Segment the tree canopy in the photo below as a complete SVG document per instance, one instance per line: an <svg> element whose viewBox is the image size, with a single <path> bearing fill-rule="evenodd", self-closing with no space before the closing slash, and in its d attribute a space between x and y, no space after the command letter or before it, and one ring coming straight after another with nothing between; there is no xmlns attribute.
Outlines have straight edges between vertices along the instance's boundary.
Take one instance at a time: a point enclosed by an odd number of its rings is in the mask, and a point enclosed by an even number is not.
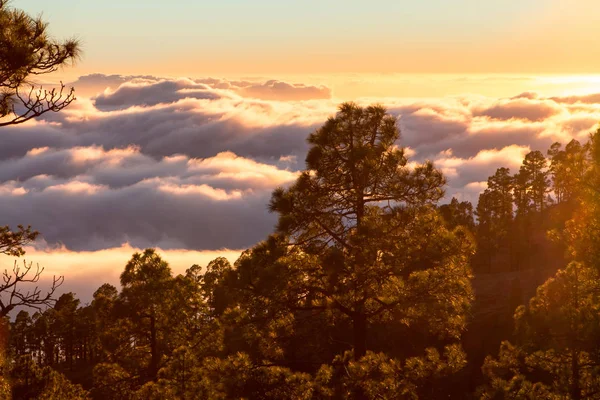
<svg viewBox="0 0 600 400"><path fill-rule="evenodd" d="M47 89L36 85L33 79L39 76L55 72L60 68L74 62L80 57L81 51L80 46L77 40L71 39L60 41L51 37L48 32L48 24L39 17L33 17L20 10L11 8L8 1L0 0L0 127L22 123L51 111L56 112L66 108L74 99L74 89L67 90L65 86L61 83L59 88Z"/></svg>
<svg viewBox="0 0 600 400"><path fill-rule="evenodd" d="M35 291L28 308L16 310L20 294L5 297L12 289L0 294L0 312L12 315L8 351L0 357L0 394L16 398L105 399L428 399L447 398L582 399L599 397L600 251L600 150L597 131L587 143L553 144L547 154L533 149L516 173L502 166L490 176L476 206L459 197L444 199L445 179L431 162L410 163L403 149L397 119L382 107L346 103L321 127L310 135L306 166L292 185L274 191L268 207L280 217L273 233L241 254L234 263L220 256L205 266L193 265L177 275L155 248L135 253L123 267L119 288L107 283L98 287L89 305L80 301L74 293L63 293L57 300ZM38 235L30 227L0 229L0 253L19 258Z"/></svg>

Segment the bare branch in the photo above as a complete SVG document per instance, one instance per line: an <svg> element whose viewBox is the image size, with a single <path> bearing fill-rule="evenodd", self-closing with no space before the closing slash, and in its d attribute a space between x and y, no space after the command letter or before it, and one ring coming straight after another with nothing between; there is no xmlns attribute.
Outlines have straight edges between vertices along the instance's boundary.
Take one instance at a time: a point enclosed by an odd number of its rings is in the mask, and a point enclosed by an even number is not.
<svg viewBox="0 0 600 400"><path fill-rule="evenodd" d="M23 284L34 284L38 282L44 269L38 265L33 270L33 263L27 264L24 260L22 267L16 260L11 271L5 270L2 274L2 281L0 284L0 317L4 317L17 307L26 307L41 310L46 307L50 307L54 305L56 301L53 297L55 292L62 284L64 280L64 276L53 276L52 282L48 290L44 294L38 285L29 290L25 290Z"/></svg>

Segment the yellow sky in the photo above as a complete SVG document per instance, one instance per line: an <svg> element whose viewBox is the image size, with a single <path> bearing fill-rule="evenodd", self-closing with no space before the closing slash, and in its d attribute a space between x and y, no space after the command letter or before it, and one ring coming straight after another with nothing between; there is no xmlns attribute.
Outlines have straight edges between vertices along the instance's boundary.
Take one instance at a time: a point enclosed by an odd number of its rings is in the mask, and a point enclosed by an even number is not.
<svg viewBox="0 0 600 400"><path fill-rule="evenodd" d="M208 1L174 0L168 4L154 0L107 0L99 3L58 0L50 6L43 0L14 3L32 13L42 13L57 37L75 36L81 39L85 53L76 70L81 74L98 72L106 73L190 76L257 75L416 73L489 74L595 74L600 72L600 51L596 42L600 32L597 17L600 13L600 2L588 0L440 0L405 1L377 0L369 2L350 0L313 0L282 2L271 0L244 1L240 0Z"/></svg>

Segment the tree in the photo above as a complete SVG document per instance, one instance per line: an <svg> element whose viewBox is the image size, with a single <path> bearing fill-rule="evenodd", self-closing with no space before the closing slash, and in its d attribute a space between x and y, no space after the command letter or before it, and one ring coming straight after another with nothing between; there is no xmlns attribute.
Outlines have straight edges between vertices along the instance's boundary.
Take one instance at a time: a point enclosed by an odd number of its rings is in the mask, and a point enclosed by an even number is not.
<svg viewBox="0 0 600 400"><path fill-rule="evenodd" d="M371 399L385 399L393 400L427 398L440 398L448 396L446 391L442 388L429 384L432 377L438 378L457 372L465 366L466 362L464 354L459 345L447 346L442 356L436 349L427 349L425 357L412 357L402 361L395 359L391 359L382 353L370 353L359 361L352 360L351 354L346 353L336 358L331 366L323 366L318 372L315 379L317 398L324 399L353 399L357 389L364 393Z"/></svg>
<svg viewBox="0 0 600 400"><path fill-rule="evenodd" d="M167 263L152 249L147 249L142 253L135 253L127 264L120 278L122 289L120 298L124 306L127 318L133 323L132 327L137 349L146 349L150 357L147 369L147 379L156 380L162 356L165 350L164 343L166 339L165 331L168 327L167 304L172 291L172 279L171 270Z"/></svg>
<svg viewBox="0 0 600 400"><path fill-rule="evenodd" d="M77 339L75 335L77 326L76 323L77 311L80 301L76 299L73 293L69 292L61 295L54 306L54 325L51 329L56 335L59 341L61 349L60 353L64 355L64 360L69 370L73 370L73 364L75 356L75 348Z"/></svg>
<svg viewBox="0 0 600 400"><path fill-rule="evenodd" d="M23 256L26 253L23 247L31 243L39 236L39 232L32 230L30 225L26 228L20 224L17 230L11 230L9 226L4 226L0 227L0 254L17 257Z"/></svg>
<svg viewBox="0 0 600 400"><path fill-rule="evenodd" d="M58 112L66 107L75 100L73 87L68 92L62 82L59 88L48 90L31 82L31 78L37 76L54 72L64 66L77 60L81 52L79 43L75 40L57 41L48 35L48 24L38 17L34 18L19 10L9 8L7 0L0 0L0 127L9 125L20 124L49 112Z"/></svg>
<svg viewBox="0 0 600 400"><path fill-rule="evenodd" d="M494 175L488 178L488 189L492 192L496 194L495 199L495 203L493 206L496 217L504 227L506 235L506 226L509 225L513 217L513 200L512 196L513 184L513 179L508 168L498 168Z"/></svg>
<svg viewBox="0 0 600 400"><path fill-rule="evenodd" d="M75 40L58 41L49 36L47 31L48 25L40 17L34 18L20 10L10 8L7 0L0 0L0 127L22 123L51 111L56 112L62 110L75 100L73 88L67 94L62 82L59 89L47 90L32 83L32 77L55 72L61 67L73 62L79 57L81 52L79 43ZM37 308L52 305L54 301L52 297L56 289L62 282L62 277L54 278L49 290L44 296L37 287L31 291L24 291L21 287L23 283L37 283L44 269L25 264L22 268L15 263L12 273L5 270L0 288L0 317L6 316L16 307L20 306ZM0 227L0 253L17 257L24 255L23 246L33 241L38 236L37 232L19 225L18 230L13 231L7 226Z"/></svg>
<svg viewBox="0 0 600 400"><path fill-rule="evenodd" d="M11 348L13 352L14 356L18 357L30 352L31 342L30 344L31 336L32 319L27 311L22 310L17 315L14 322L11 325L11 335L10 339L11 343Z"/></svg>
<svg viewBox="0 0 600 400"><path fill-rule="evenodd" d="M586 154L577 158L583 158L584 162L580 169L584 171L578 179L576 174L574 178L576 185L576 199L580 200L570 220L565 223L564 229L553 231L554 239L559 242L567 244L568 252L573 259L600 270L600 159L600 129L599 129L591 135L589 142L583 147Z"/></svg>
<svg viewBox="0 0 600 400"><path fill-rule="evenodd" d="M477 241L477 259L486 265L489 273L491 270L493 257L498 249L498 243L495 236L495 221L493 209L493 194L487 189L479 195L477 206L475 213L477 217L478 221L476 233Z"/></svg>
<svg viewBox="0 0 600 400"><path fill-rule="evenodd" d="M475 227L473 207L471 203L467 201L459 202L454 196L449 203L440 206L439 210L449 229L453 229L460 226L467 228L470 232L474 232Z"/></svg>
<svg viewBox="0 0 600 400"><path fill-rule="evenodd" d="M395 118L380 106L360 107L352 103L340 105L339 112L309 137L310 148L306 160L306 168L291 188L275 190L270 205L270 210L279 213L278 234L289 239L290 249L280 263L286 270L287 285L284 297L294 310L327 310L341 315L351 322L353 358L357 361L366 355L369 348L369 325L377 321L400 321L404 326L420 329L426 334L457 338L464 327L465 313L471 300L470 273L467 262L472 247L463 231L449 232L433 206L443 195L444 176L429 163L409 167L403 150L395 145L399 135Z"/></svg>
<svg viewBox="0 0 600 400"><path fill-rule="evenodd" d="M507 342L502 343L499 359L488 357L483 367L490 383L481 389L483 398L490 398L501 393L510 398L520 393L521 398L540 398L540 393L547 393L542 398L567 398L575 400L587 398L597 398L600 393L600 344L598 340L600 333L600 289L598 271L574 261L537 289L536 296L531 299L528 307L520 306L515 313L516 332L518 341L516 347Z"/></svg>
<svg viewBox="0 0 600 400"><path fill-rule="evenodd" d="M512 227L513 217L513 193L514 181L508 168L498 168L494 175L488 178L487 188L484 192L480 194L476 210L476 214L478 218L477 235L478 248L477 257L480 260L485 259L489 272L492 266L492 261L502 247L508 244L509 259L512 261L512 241L509 235Z"/></svg>
<svg viewBox="0 0 600 400"><path fill-rule="evenodd" d="M225 283L233 271L229 261L223 257L219 257L208 264L203 274L199 276L197 274L199 267L196 265L192 266L186 273L187 277L195 281L197 280L199 285L214 316L221 316L231 301L227 286Z"/></svg>
<svg viewBox="0 0 600 400"><path fill-rule="evenodd" d="M525 214L535 211L542 212L547 208L549 202L547 194L550 190L549 172L547 168L547 161L543 154L539 151L532 151L526 155L522 165L519 170L519 172L515 178L515 192L518 193L516 203L518 213Z"/></svg>
<svg viewBox="0 0 600 400"><path fill-rule="evenodd" d="M93 370L93 375L94 385L92 391L94 398L110 400L127 400L132 399L135 391L134 377L122 367L118 364L114 363L98 363Z"/></svg>
<svg viewBox="0 0 600 400"><path fill-rule="evenodd" d="M24 261L22 267L16 260L11 271L6 268L2 274L2 280L0 283L0 318L7 316L11 311L17 307L28 307L40 310L44 306L50 306L54 304L55 300L53 296L58 287L63 283L63 276L54 277L47 292L43 294L40 288L37 286L30 290L23 289L23 285L34 284L38 282L44 269L37 266L34 268L32 263L28 264ZM30 226L26 228L21 225L19 225L17 230L12 230L7 226L0 227L0 254L17 257L19 257L25 254L24 246L28 245L38 237L39 233L32 230Z"/></svg>
<svg viewBox="0 0 600 400"><path fill-rule="evenodd" d="M581 186L589 165L587 157L589 145L582 146L579 141L572 139L567 145L564 150L561 149L562 145L559 143L554 143L548 151L550 158L550 171L552 176L553 190L557 203L568 202L579 198L582 193Z"/></svg>
<svg viewBox="0 0 600 400"><path fill-rule="evenodd" d="M13 385L12 390L14 398L19 399L67 400L90 400L89 393L79 385L74 384L61 373L48 366L42 367L35 363L29 354L16 359L12 366L12 373Z"/></svg>

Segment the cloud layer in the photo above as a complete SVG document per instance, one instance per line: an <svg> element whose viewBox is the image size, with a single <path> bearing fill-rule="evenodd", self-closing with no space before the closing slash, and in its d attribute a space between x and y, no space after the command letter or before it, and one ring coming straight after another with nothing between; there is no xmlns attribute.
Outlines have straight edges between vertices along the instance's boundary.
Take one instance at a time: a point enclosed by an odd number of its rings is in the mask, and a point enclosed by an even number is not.
<svg viewBox="0 0 600 400"><path fill-rule="evenodd" d="M50 250L41 250L34 248L27 248L26 262L32 261L44 269L39 283L42 288L47 289L52 281L53 276L65 276L64 283L58 289L56 295L68 292L75 292L83 304L91 302L94 291L105 282L118 287L120 275L123 271L126 264L134 252L141 252L142 249L133 247L127 244L118 247L104 250L75 252L62 248L58 248ZM167 250L157 248L158 254L168 262L173 274L184 274L186 269L195 264L205 266L212 260L218 257L226 257L232 264L239 256L242 251L236 250L222 249L215 251ZM22 288L32 290L35 285L31 284L23 284ZM5 268L9 265L1 265Z"/></svg>
<svg viewBox="0 0 600 400"><path fill-rule="evenodd" d="M266 209L272 188L293 182L307 151L306 136L334 113L338 103L328 88L277 81L256 82L213 79L164 79L148 76L92 75L80 78L75 84L85 94L68 109L29 124L3 129L0 150L0 220L3 225L30 224L42 232L47 246L62 246L69 251L97 251L121 247L125 242L136 248L155 247L204 251L226 248L243 249L264 238L272 230L275 219ZM534 93L526 92L510 98L492 98L469 96L413 101L400 98L358 99L358 103L382 102L399 120L402 136L399 144L410 148L414 160L432 159L449 178L448 195L475 201L488 176L502 165L517 170L524 155L532 149L545 151L554 141L566 142L573 138L584 140L600 118L599 95L543 98Z"/></svg>

